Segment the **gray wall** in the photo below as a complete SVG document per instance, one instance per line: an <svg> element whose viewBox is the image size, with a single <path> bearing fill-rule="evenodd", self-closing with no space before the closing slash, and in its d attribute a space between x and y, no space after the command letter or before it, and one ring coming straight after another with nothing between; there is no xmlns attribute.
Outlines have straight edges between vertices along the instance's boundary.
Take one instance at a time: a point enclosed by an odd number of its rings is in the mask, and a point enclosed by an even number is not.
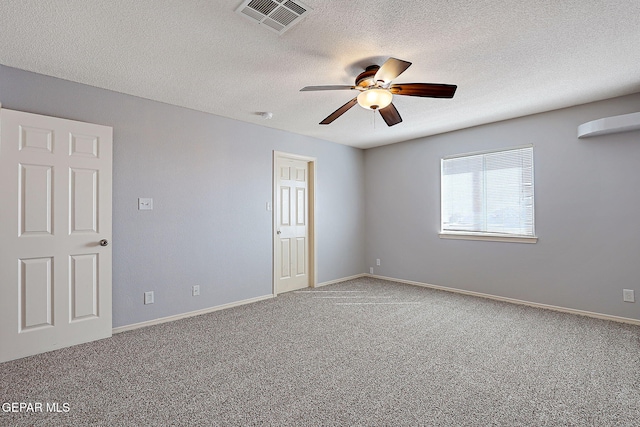
<svg viewBox="0 0 640 427"><path fill-rule="evenodd" d="M603 117L640 111L640 94L618 98L363 151L332 143L0 66L0 103L7 108L114 126L113 309L115 327L269 294L272 282L271 213L264 209L271 197L272 150L277 150L318 157L317 188L318 282L323 282L365 272L371 265L375 274L596 312L640 319L640 303L622 303L622 288L635 289L640 300L640 195L640 131L577 140L577 125ZM535 161L537 245L439 239L439 163L442 155L533 144ZM154 197L154 211L138 212L137 197ZM156 304L144 306L142 295L147 289L156 291ZM190 286L201 284L201 297L190 297ZM375 266L375 258L383 260L380 267Z"/></svg>
<svg viewBox="0 0 640 427"><path fill-rule="evenodd" d="M112 126L114 130L113 235L113 323L116 327L270 294L272 289L272 217L265 204L272 199L272 151L276 150L317 157L317 240L318 282L324 282L364 272L364 155L362 150L259 126L6 67L0 65L0 103L6 108ZM153 197L154 211L137 211L137 197ZM143 291L155 290L155 304L143 306ZM201 285L201 297L192 297L190 291L193 284Z"/></svg>
<svg viewBox="0 0 640 427"><path fill-rule="evenodd" d="M577 125L599 118L640 111L640 94L627 96L372 149L365 150L366 262L379 275L606 314L640 319L640 303L623 303L622 288L634 289L640 301L640 131L577 140ZM440 222L440 160L443 156L461 153L518 146L525 144L534 144L535 180L535 213L537 244L526 244L442 239L438 237ZM381 258L381 267L375 267L375 258Z"/></svg>

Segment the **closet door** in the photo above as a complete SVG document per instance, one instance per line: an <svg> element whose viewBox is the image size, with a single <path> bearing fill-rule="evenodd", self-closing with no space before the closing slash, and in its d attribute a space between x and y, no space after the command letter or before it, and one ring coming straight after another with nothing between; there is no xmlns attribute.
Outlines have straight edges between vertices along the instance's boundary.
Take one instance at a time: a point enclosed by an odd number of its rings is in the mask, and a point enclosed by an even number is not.
<svg viewBox="0 0 640 427"><path fill-rule="evenodd" d="M276 197L276 227L274 260L276 277L276 293L280 293L310 287L309 264L309 190L308 186L309 168L308 161L285 157L284 153L276 159L275 193Z"/></svg>
<svg viewBox="0 0 640 427"><path fill-rule="evenodd" d="M111 266L112 128L103 126L9 110L0 108L0 362L6 361L111 336L112 327L111 288L112 271Z"/></svg>

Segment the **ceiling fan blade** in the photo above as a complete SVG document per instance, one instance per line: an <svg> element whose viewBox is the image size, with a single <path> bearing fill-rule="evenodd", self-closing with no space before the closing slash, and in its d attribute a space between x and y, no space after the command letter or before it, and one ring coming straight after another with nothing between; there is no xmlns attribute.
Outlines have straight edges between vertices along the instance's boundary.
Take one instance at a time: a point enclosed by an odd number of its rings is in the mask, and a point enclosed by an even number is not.
<svg viewBox="0 0 640 427"><path fill-rule="evenodd" d="M321 122L319 123L322 125L330 124L331 123L351 108L355 105L357 104L357 96L339 108L331 114Z"/></svg>
<svg viewBox="0 0 640 427"><path fill-rule="evenodd" d="M389 58L378 70L375 75L374 79L375 83L381 80L387 83L391 82L393 80L406 70L412 63L407 61L401 60L394 58Z"/></svg>
<svg viewBox="0 0 640 427"><path fill-rule="evenodd" d="M335 90L352 90L356 89L355 86L337 85L327 85L325 86L308 86L301 89L299 90L302 91L314 91Z"/></svg>
<svg viewBox="0 0 640 427"><path fill-rule="evenodd" d="M452 98L456 91L457 87L456 85L424 83L409 83L407 84L394 84L389 88L392 93L396 95L417 96L421 97L444 98Z"/></svg>
<svg viewBox="0 0 640 427"><path fill-rule="evenodd" d="M382 117L388 126L392 126L402 122L402 119L392 102L386 107L379 110Z"/></svg>

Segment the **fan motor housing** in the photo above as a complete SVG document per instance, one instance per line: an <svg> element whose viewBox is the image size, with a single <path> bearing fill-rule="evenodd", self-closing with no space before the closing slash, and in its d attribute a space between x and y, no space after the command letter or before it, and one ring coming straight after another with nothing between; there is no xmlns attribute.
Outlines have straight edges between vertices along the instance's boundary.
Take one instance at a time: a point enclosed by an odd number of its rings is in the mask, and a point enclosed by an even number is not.
<svg viewBox="0 0 640 427"><path fill-rule="evenodd" d="M360 73L356 78L355 82L356 86L360 86L361 87L366 88L375 84L374 78L380 66L376 65L371 65L366 68L364 72Z"/></svg>

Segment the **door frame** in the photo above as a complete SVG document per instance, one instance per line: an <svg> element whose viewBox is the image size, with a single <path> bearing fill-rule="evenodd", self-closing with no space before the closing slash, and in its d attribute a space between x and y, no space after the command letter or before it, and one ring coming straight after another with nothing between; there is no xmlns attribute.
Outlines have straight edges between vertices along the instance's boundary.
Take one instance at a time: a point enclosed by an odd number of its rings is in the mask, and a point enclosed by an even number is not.
<svg viewBox="0 0 640 427"><path fill-rule="evenodd" d="M316 168L317 158L273 150L272 177L272 280L272 292L273 296L277 296L277 290L276 286L277 282L276 272L277 252L277 218L276 214L278 209L276 200L277 194L278 179L277 172L277 163L278 159L283 158L306 161L308 166L308 224L309 264L308 268L309 274L309 287L314 288L317 283L317 258L315 224L316 190Z"/></svg>

